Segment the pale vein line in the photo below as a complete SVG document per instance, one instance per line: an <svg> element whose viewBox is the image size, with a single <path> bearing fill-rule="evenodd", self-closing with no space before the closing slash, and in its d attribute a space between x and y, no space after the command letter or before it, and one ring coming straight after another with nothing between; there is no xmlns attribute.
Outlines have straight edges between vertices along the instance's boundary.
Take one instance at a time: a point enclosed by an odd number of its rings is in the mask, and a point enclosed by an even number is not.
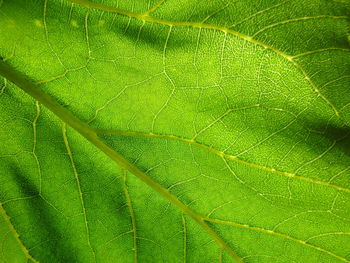
<svg viewBox="0 0 350 263"><path fill-rule="evenodd" d="M96 109L94 116L87 122L88 124L95 120L97 117L100 111L104 110L107 106L117 99L125 92L127 88L133 87L147 82L151 80L156 77L160 76L160 75L164 74L164 70L163 72L158 73L151 76L146 79L140 81L129 85L124 86L115 96L111 98L101 106L100 107Z"/></svg>
<svg viewBox="0 0 350 263"><path fill-rule="evenodd" d="M223 64L224 58L225 48L227 37L227 32L226 34L225 32L224 37L223 43L221 47L220 62L220 76L219 83L221 83L223 78L223 68L224 62ZM227 97L224 91L219 84L219 88L223 91L222 92L225 96L226 101L226 105L228 105Z"/></svg>
<svg viewBox="0 0 350 263"><path fill-rule="evenodd" d="M198 22L189 22L173 21L158 19L142 14L131 12L126 10L88 1L89 0L66 0L66 1L84 6L88 8L96 9L121 15L127 16L130 18L135 18L139 20L148 22L161 24L169 26L187 26L197 28L201 28L215 30L230 34L242 39L246 41L260 46L273 51L277 54L289 61L293 63L296 68L301 71L305 78L309 83L314 90L316 94L330 106L334 112L336 116L340 118L344 122L335 106L323 95L322 95L317 87L300 64L295 61L292 56L264 42L257 40L252 37L239 32L228 28L215 25L202 23ZM341 16L336 18L342 18Z"/></svg>
<svg viewBox="0 0 350 263"><path fill-rule="evenodd" d="M237 154L236 157L238 157L246 153L260 145L271 138L272 137L279 133L280 133L285 130L290 126L296 122L298 117L304 110L297 114L297 116L293 120L288 123L283 127L272 133L257 143L249 147L243 151Z"/></svg>
<svg viewBox="0 0 350 263"><path fill-rule="evenodd" d="M202 23L203 23L209 19L210 18L224 10L231 4L229 3L227 3L227 4L223 6L217 10L206 16L201 22Z"/></svg>
<svg viewBox="0 0 350 263"><path fill-rule="evenodd" d="M156 120L161 113L166 107L169 103L175 92L175 85L173 81L167 73L166 70L166 49L168 45L168 41L170 37L172 31L172 27L169 27L169 29L165 43L163 49L163 71L167 79L168 79L172 86L172 90L170 94L165 102L160 108L154 116L152 122L152 130L153 132Z"/></svg>
<svg viewBox="0 0 350 263"><path fill-rule="evenodd" d="M284 1L283 1L275 5L269 7L263 10L261 10L247 17L246 17L243 19L230 26L229 27L229 28L234 27L254 17L262 13L266 12L270 10L278 7L292 0L286 0Z"/></svg>
<svg viewBox="0 0 350 263"><path fill-rule="evenodd" d="M234 111L244 110L253 108L258 107L260 107L260 104L253 104L255 105L251 105L237 108L231 108L229 109L220 116L215 119L208 125L201 129L200 131L196 132L195 136L191 139L194 140L201 134L205 131L207 130L218 122L220 121L230 113Z"/></svg>
<svg viewBox="0 0 350 263"><path fill-rule="evenodd" d="M49 40L49 35L48 31L46 18L47 16L47 10L48 0L45 0L44 4L43 17L43 21L45 32L46 40L49 47L51 51L55 56L61 65L65 68L65 67L61 60L57 54L54 50Z"/></svg>
<svg viewBox="0 0 350 263"><path fill-rule="evenodd" d="M267 234L268 234L284 238L289 240L314 249L320 251L336 258L344 262L345 262L349 263L350 261L332 252L307 242L288 235L270 230L265 229L258 227L248 225L244 224L240 224L235 222L222 220L221 219L211 218L206 218L203 220L210 222L238 227L252 230Z"/></svg>
<svg viewBox="0 0 350 263"><path fill-rule="evenodd" d="M319 88L322 89L327 86L333 83L343 79L346 78L350 78L350 75L346 75L342 76L336 79L334 79L324 84ZM349 50L350 52L350 49Z"/></svg>
<svg viewBox="0 0 350 263"><path fill-rule="evenodd" d="M223 263L222 262L223 253L222 248L219 248L219 263Z"/></svg>
<svg viewBox="0 0 350 263"><path fill-rule="evenodd" d="M130 231L124 232L116 236L108 241L102 245L99 246L102 247L107 245L121 237L127 234L132 233L134 232L131 230Z"/></svg>
<svg viewBox="0 0 350 263"><path fill-rule="evenodd" d="M14 58L15 56L17 46L17 42L16 42L13 47L12 52L12 54L8 56L3 58L3 61L7 61Z"/></svg>
<svg viewBox="0 0 350 263"><path fill-rule="evenodd" d="M67 219L68 217L63 214L65 213L63 213L54 205L42 195L40 195L40 198L48 205L60 214Z"/></svg>
<svg viewBox="0 0 350 263"><path fill-rule="evenodd" d="M197 179L202 176L198 176L196 177L195 177L183 180L175 183L168 187L168 190L170 190L175 187L179 186L179 185L187 183ZM150 168L148 171L151 170Z"/></svg>
<svg viewBox="0 0 350 263"><path fill-rule="evenodd" d="M2 239L1 242L0 248L1 252L1 253L5 258L5 254L4 249L6 243L5 243L8 238L10 238L7 236L11 236L11 232L10 230L8 231L4 234ZM3 262L1 263L10 263L7 260ZM28 258L27 261L28 263Z"/></svg>
<svg viewBox="0 0 350 263"><path fill-rule="evenodd" d="M298 168L295 172L296 173L303 168L308 165L318 160L324 156L326 154L336 145L337 141L335 140L327 149L318 156L315 158L311 160L306 162Z"/></svg>
<svg viewBox="0 0 350 263"><path fill-rule="evenodd" d="M342 105L342 109L341 107L339 112L341 112L350 105L350 102L348 103L343 106Z"/></svg>
<svg viewBox="0 0 350 263"><path fill-rule="evenodd" d="M325 18L336 19L347 19L347 16L338 16L324 15L320 15L318 16L306 17L302 17L290 19L286 20L271 24L262 28L256 32L252 35L253 38L257 35L268 29L281 25L283 25L289 23L301 21L319 19Z"/></svg>
<svg viewBox="0 0 350 263"><path fill-rule="evenodd" d="M311 241L309 240L313 239L326 236L335 235L350 235L350 232L332 232L328 233L325 233L317 235L310 237L304 241L306 242Z"/></svg>
<svg viewBox="0 0 350 263"><path fill-rule="evenodd" d="M9 199L3 202L2 201L2 205L17 201L26 200L36 198L41 196L37 195L32 195L34 196L21 197Z"/></svg>
<svg viewBox="0 0 350 263"><path fill-rule="evenodd" d="M349 170L350 170L350 166L347 167L333 176L333 177L330 178L328 182L330 183L340 175L344 173Z"/></svg>
<svg viewBox="0 0 350 263"><path fill-rule="evenodd" d="M2 95L4 93L5 89L7 86L7 80L8 79L4 78L4 83L1 89L0 90L0 95Z"/></svg>
<svg viewBox="0 0 350 263"><path fill-rule="evenodd" d="M317 213L322 213L327 214L327 213L337 217L339 217L331 211L333 210L331 209L327 210L309 210L301 212L298 213L288 217L284 219L275 225L272 229L272 231L274 231L278 229L281 226L292 220L295 220L296 218L296 221L299 220L299 217L306 214ZM295 222L294 224L296 224Z"/></svg>
<svg viewBox="0 0 350 263"><path fill-rule="evenodd" d="M30 259L31 260L35 263L41 263L32 256L31 256L28 249L26 248L22 242L18 233L14 227L9 216L7 214L4 208L2 203L0 203L0 212L8 225L10 231L13 235L20 247L22 251L28 260Z"/></svg>
<svg viewBox="0 0 350 263"><path fill-rule="evenodd" d="M182 215L183 234L183 263L186 263L187 255L187 235L186 220L183 214Z"/></svg>
<svg viewBox="0 0 350 263"><path fill-rule="evenodd" d="M64 142L71 164L76 182L79 193L79 197L81 206L83 211L85 226L87 237L87 241L88 245L92 252L94 257L94 261L96 262L96 255L94 250L91 245L90 237L90 233L85 206L82 192L80 182L79 176L77 171L73 156L71 150L68 139L67 134L66 123L62 122L62 134Z"/></svg>
<svg viewBox="0 0 350 263"><path fill-rule="evenodd" d="M39 118L40 114L40 105L38 101L35 102L36 108L36 115L32 123L33 133L33 144L32 153L36 162L37 170L38 168L39 182L39 195L41 195L42 185L42 178L41 167L38 158L36 154L37 136L37 122Z"/></svg>
<svg viewBox="0 0 350 263"><path fill-rule="evenodd" d="M67 22L69 23L71 20L73 9L74 5L72 2L70 9L68 18Z"/></svg>
<svg viewBox="0 0 350 263"><path fill-rule="evenodd" d="M293 56L292 58L294 59L302 56L305 56L313 54L318 53L329 51L339 51L350 52L350 49L344 48L330 47L332 48L326 48L314 50L309 51L301 53L298 54Z"/></svg>
<svg viewBox="0 0 350 263"><path fill-rule="evenodd" d="M29 249L29 251L31 251L41 246L46 243L50 242L51 241L56 241L60 239L58 238L49 238L51 239L47 239L44 241L40 242Z"/></svg>
<svg viewBox="0 0 350 263"><path fill-rule="evenodd" d="M122 172L122 186L123 188L126 201L128 207L131 220L132 228L131 232L133 233L133 243L134 259L134 263L137 263L138 261L137 239L137 232L136 223L136 219L132 203L131 199L126 182L126 171L123 167Z"/></svg>
<svg viewBox="0 0 350 263"><path fill-rule="evenodd" d="M87 12L85 16L84 23L85 31L85 35L86 41L89 57L91 57L91 51L90 46L89 35L88 26L89 12Z"/></svg>
<svg viewBox="0 0 350 263"><path fill-rule="evenodd" d="M213 213L219 209L220 209L225 206L233 203L234 201L232 200L230 201L226 201L228 202L223 203L220 205L212 209L207 215L207 217L210 217ZM245 183L237 178L243 185Z"/></svg>
<svg viewBox="0 0 350 263"><path fill-rule="evenodd" d="M96 134L114 134L124 136L146 137L166 139L174 140L183 142L191 144L209 151L217 155L226 159L234 161L241 164L261 170L275 174L282 175L290 178L294 178L299 180L321 185L329 187L345 192L350 193L350 189L349 189L323 181L321 181L314 179L296 175L297 174L276 170L277 169L267 167L246 161L239 158L233 155L227 154L221 151L216 149L200 143L192 139L188 139L172 135L166 135L150 133L134 132L121 131L113 130L108 130L96 129Z"/></svg>
<svg viewBox="0 0 350 263"><path fill-rule="evenodd" d="M157 10L165 1L166 0L159 0L154 6L150 8L142 14L145 16L147 16Z"/></svg>
<svg viewBox="0 0 350 263"><path fill-rule="evenodd" d="M294 64L296 68L297 68L301 71L305 78L309 83L314 90L316 94L326 102L332 109L337 117L341 118L338 110L320 91L320 90L315 84L312 80L310 76L309 76L301 65L295 60L294 61L292 57L289 60ZM343 121L342 118L341 120Z"/></svg>
<svg viewBox="0 0 350 263"><path fill-rule="evenodd" d="M35 84L40 84L49 82L65 77L68 73L80 70L81 69L86 68L88 62L87 61L86 65L75 68L70 69L66 69L63 73L55 76L40 80L36 81Z"/></svg>

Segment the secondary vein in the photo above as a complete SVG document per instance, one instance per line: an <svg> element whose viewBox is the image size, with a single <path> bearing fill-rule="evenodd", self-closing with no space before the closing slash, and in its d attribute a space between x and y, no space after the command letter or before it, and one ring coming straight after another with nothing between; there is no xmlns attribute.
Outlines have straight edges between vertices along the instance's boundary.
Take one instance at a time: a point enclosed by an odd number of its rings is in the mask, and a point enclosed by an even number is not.
<svg viewBox="0 0 350 263"><path fill-rule="evenodd" d="M250 167L274 174L276 174L291 178L297 179L303 181L311 183L325 186L333 188L340 191L350 193L350 189L346 188L323 181L318 180L311 178L301 176L293 173L282 171L246 161L237 157L238 156L231 155L219 150L206 145L202 143L198 142L193 139L188 139L173 135L159 134L152 133L132 132L125 131L111 130L96 129L96 134L112 134L124 136L142 137L146 137L164 139L179 141L193 145L201 148L213 153L218 156L244 165Z"/></svg>
<svg viewBox="0 0 350 263"><path fill-rule="evenodd" d="M88 0L66 0L67 2L78 4L87 8L95 9L107 12L114 13L143 21L165 25L172 27L173 26L187 26L189 27L209 29L215 30L230 34L249 42L265 48L271 50L285 59L291 62L301 73L317 95L332 109L334 113L340 120L344 121L339 112L339 111L328 98L321 93L319 89L301 65L301 64L294 59L294 56L288 54L283 51L268 44L259 40L253 38L253 37L231 29L229 28L216 25L199 22L175 21L171 21L163 19L159 19L152 17L148 16L147 12L142 14L133 12L118 8L98 3L95 3ZM345 17L340 17L343 19Z"/></svg>
<svg viewBox="0 0 350 263"><path fill-rule="evenodd" d="M73 170L74 176L79 194L79 198L84 218L85 228L87 236L87 241L88 245L92 252L94 257L94 261L96 262L96 255L94 250L91 244L90 235L89 223L88 223L86 210L85 208L85 204L82 191L81 189L81 185L78 173L69 143L67 133L66 124L62 122L62 134L67 153L69 157L71 165Z"/></svg>
<svg viewBox="0 0 350 263"><path fill-rule="evenodd" d="M0 203L0 212L8 225L10 231L13 235L27 259L32 261L35 263L40 263L39 261L34 258L33 257L33 256L29 254L29 251L25 246L21 240L18 233L15 228L10 219L10 218L3 207L3 204Z"/></svg>
<svg viewBox="0 0 350 263"><path fill-rule="evenodd" d="M133 233L133 243L134 259L134 263L137 263L138 261L137 239L137 232L136 223L136 219L132 203L128 188L127 184L126 183L126 173L125 169L122 169L122 185L124 190L124 194L129 211L130 216L131 220L132 228L131 232Z"/></svg>
<svg viewBox="0 0 350 263"><path fill-rule="evenodd" d="M23 74L13 68L0 59L0 75L1 75L18 86L18 87L38 101L63 121L74 129L121 167L127 170L133 174L180 209L183 212L192 218L196 222L216 241L219 246L223 247L236 262L241 263L244 262L229 245L204 221L204 217L195 212L182 202L167 189L155 181L144 172L126 159L118 152L106 144L99 138L94 130L75 116L52 97L39 88Z"/></svg>
<svg viewBox="0 0 350 263"><path fill-rule="evenodd" d="M272 230L265 229L244 224L240 224L232 221L227 221L215 218L205 218L206 221L224 225L228 225L252 230L259 232L276 236L284 238L304 246L306 246L322 252L334 257L344 262L350 263L350 261L345 258L338 255L330 251L315 245L308 243L307 241L301 240L283 233L276 232Z"/></svg>

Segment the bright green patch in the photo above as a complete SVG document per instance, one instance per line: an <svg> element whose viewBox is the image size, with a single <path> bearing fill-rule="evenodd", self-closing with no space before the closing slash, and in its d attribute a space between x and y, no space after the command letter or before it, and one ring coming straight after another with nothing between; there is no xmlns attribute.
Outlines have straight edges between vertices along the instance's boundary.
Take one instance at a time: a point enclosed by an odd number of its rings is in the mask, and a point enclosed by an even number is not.
<svg viewBox="0 0 350 263"><path fill-rule="evenodd" d="M350 262L350 101L349 4L345 1L315 0L213 1L164 0L113 1L62 0L0 0L0 187L0 263L35 262L47 263L140 262L244 262L271 263L304 262L311 263Z"/></svg>

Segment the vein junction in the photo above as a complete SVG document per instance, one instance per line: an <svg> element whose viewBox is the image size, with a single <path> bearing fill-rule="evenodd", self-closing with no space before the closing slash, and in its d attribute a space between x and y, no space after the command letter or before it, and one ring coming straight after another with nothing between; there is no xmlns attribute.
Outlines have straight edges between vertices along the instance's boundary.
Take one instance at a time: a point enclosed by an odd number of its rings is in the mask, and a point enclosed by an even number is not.
<svg viewBox="0 0 350 263"><path fill-rule="evenodd" d="M80 120L64 107L57 102L54 98L47 94L26 78L26 76L18 72L1 60L0 61L0 75L8 79L51 111L64 122L73 128L121 167L133 174L180 209L185 214L192 218L196 222L216 241L219 246L226 250L231 257L237 262L243 262L240 256L239 257L226 241L225 241L204 221L204 217L194 211L181 201L167 189L147 175L147 174L131 163L115 150L108 146L99 138L94 130L85 123Z"/></svg>
<svg viewBox="0 0 350 263"><path fill-rule="evenodd" d="M41 263L35 259L32 255L30 255L29 251L25 246L20 238L20 236L14 227L9 216L7 214L3 206L4 205L0 203L0 213L9 227L10 231L13 235L22 251L27 259L28 263L30 259L33 263Z"/></svg>
<svg viewBox="0 0 350 263"><path fill-rule="evenodd" d="M124 157L104 143L98 136L98 134L113 134L125 136L134 136L169 139L180 141L203 148L223 158L237 162L244 165L276 174L316 184L327 186L343 192L350 192L350 189L344 188L339 186L290 173L277 170L248 162L233 156L190 139L182 138L171 135L162 135L151 133L144 133L117 131L101 130L95 130L74 116L51 97L39 89L22 75L18 73L6 65L0 59L0 74L7 78L48 108L66 123L71 126L123 168L130 171L143 181L178 207L184 214L188 215L216 240L220 247L224 248L238 263L243 261L232 249L206 222L225 224L258 231L282 237L298 243L321 251L337 258L345 262L350 262L345 259L331 252L298 239L272 231L246 225L206 217L202 216L189 208L162 186L156 182L145 173L129 162ZM187 26L217 30L237 36L245 40L272 50L294 64L304 75L319 96L325 100L333 109L336 115L339 116L337 109L321 94L310 78L300 65L293 57L265 43L255 40L251 37L229 29L203 23L181 22L174 22L156 19L148 16L148 13L138 14L123 10L83 0L66 0L70 2L80 4L90 8L94 8L123 15L150 22L162 24L170 26ZM136 240L136 224L132 221L133 226L134 240ZM127 187L125 183L126 178L124 174L125 194L128 197ZM137 261L136 241L134 242L135 258ZM130 205L130 212L132 218L133 216L131 202ZM72 165L74 169L73 160L72 159ZM64 134L66 132L64 127Z"/></svg>
<svg viewBox="0 0 350 263"><path fill-rule="evenodd" d="M115 134L127 136L137 136L163 138L176 140L192 144L207 150L226 159L229 159L253 167L274 173L302 180L335 188L341 191L350 192L350 190L324 182L318 181L288 173L275 170L246 162L235 157L194 141L170 135L166 135L146 134L131 132L100 130L96 130L86 124L77 118L70 112L49 95L36 86L33 82L27 80L25 76L13 69L0 59L0 74L17 85L20 88L54 113L64 122L73 128L108 156L116 163L124 169L129 171L179 208L182 212L190 217L200 225L217 243L217 244L228 252L230 256L238 262L243 262L242 258L238 256L228 243L219 236L207 222L222 224L226 224L238 227L245 228L281 237L297 243L301 244L328 254L345 262L350 262L345 259L325 249L312 245L305 241L283 234L272 231L233 222L224 221L219 219L209 218L201 215L196 212L183 203L174 195L170 191L154 180L144 172L131 163L115 150L108 146L98 136L98 134ZM132 222L134 235L136 236L136 224L134 220ZM63 134L65 134L65 126L63 126ZM136 249L136 243L134 245Z"/></svg>
<svg viewBox="0 0 350 263"><path fill-rule="evenodd" d="M149 138L153 138L166 139L178 141L190 144L201 148L213 153L218 156L244 165L264 171L269 172L273 174L285 176L290 178L294 178L303 181L333 188L340 191L350 193L350 189L346 188L323 181L301 176L296 174L282 171L249 162L239 158L237 156L231 155L196 141L193 139L188 139L172 135L164 135L152 133L131 132L123 131L111 130L95 129L96 134L112 134L124 136L144 137Z"/></svg>
<svg viewBox="0 0 350 263"><path fill-rule="evenodd" d="M253 36L249 36L229 28L200 22L192 22L172 21L154 18L149 16L149 11L141 14L109 6L102 4L91 2L87 0L66 0L66 1L77 4L81 5L88 8L96 9L125 16L143 21L144 22L148 22L166 25L170 27L177 26L184 26L197 28L204 29L210 29L219 31L236 36L246 41L257 45L273 51L293 64L302 74L314 91L328 106L332 108L336 116L343 120L340 115L339 111L327 97L323 95L312 79L298 61L296 60L294 56L288 54L283 51L276 48L268 44L258 40L254 39ZM344 17L336 17L339 18L344 19Z"/></svg>

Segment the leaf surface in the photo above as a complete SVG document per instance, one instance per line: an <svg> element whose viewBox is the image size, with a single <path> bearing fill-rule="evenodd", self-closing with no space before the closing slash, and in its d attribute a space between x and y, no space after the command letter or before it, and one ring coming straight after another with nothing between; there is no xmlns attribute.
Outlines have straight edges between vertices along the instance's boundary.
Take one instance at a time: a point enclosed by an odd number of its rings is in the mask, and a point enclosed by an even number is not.
<svg viewBox="0 0 350 263"><path fill-rule="evenodd" d="M2 0L0 4L0 94L0 174L0 262L260 262L350 262L350 100L349 83L350 69L348 3L341 1L206 1L170 0L153 1L21 0Z"/></svg>

